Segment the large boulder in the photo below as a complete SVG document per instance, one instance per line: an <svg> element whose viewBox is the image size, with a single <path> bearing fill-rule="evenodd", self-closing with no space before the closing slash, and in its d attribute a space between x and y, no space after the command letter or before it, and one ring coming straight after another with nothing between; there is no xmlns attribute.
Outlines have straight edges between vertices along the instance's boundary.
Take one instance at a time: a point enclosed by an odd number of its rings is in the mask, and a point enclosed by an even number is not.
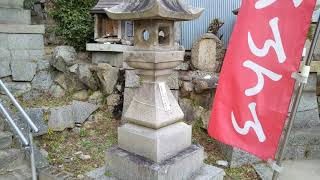
<svg viewBox="0 0 320 180"><path fill-rule="evenodd" d="M32 86L34 89L41 90L49 90L49 89L53 83L53 79L51 73L47 71L41 71L39 72L35 75L35 76L32 81Z"/></svg>
<svg viewBox="0 0 320 180"><path fill-rule="evenodd" d="M101 83L103 93L108 95L112 94L113 91L116 84L117 84L118 78L119 69L113 67L108 64L104 63L99 63L95 69L95 71L100 81L100 85Z"/></svg>
<svg viewBox="0 0 320 180"><path fill-rule="evenodd" d="M98 88L98 84L95 79L93 75L93 74L90 69L91 69L91 65L89 64L79 64L78 71L78 76L81 82L86 85L86 86L92 90L96 91Z"/></svg>
<svg viewBox="0 0 320 180"><path fill-rule="evenodd" d="M207 33L202 36L199 40L194 43L191 52L191 62L194 68L204 71L211 71L211 72L215 71L217 58L217 43L220 43L220 41L218 37L217 37L213 34Z"/></svg>
<svg viewBox="0 0 320 180"><path fill-rule="evenodd" d="M54 49L53 54L53 56L51 60L50 64L58 70L64 72L66 72L68 66L72 66L76 62L77 54L74 48L70 46L58 46Z"/></svg>

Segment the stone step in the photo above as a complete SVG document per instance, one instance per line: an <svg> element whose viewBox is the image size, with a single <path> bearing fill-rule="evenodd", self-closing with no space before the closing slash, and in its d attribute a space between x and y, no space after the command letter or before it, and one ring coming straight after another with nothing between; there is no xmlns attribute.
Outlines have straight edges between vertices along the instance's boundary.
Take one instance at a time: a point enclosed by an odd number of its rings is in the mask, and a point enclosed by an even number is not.
<svg viewBox="0 0 320 180"><path fill-rule="evenodd" d="M29 10L20 9L10 8L0 8L0 24L31 24L31 11Z"/></svg>
<svg viewBox="0 0 320 180"><path fill-rule="evenodd" d="M0 132L0 149L4 149L9 147L12 143L12 134L8 132Z"/></svg>
<svg viewBox="0 0 320 180"><path fill-rule="evenodd" d="M12 169L17 166L21 165L23 162L23 152L22 154L21 150L15 149L8 149L6 150L0 150L0 172L6 172L8 170Z"/></svg>
<svg viewBox="0 0 320 180"><path fill-rule="evenodd" d="M0 174L0 179L7 180L31 180L32 178L31 168L27 165L20 165L11 170Z"/></svg>
<svg viewBox="0 0 320 180"><path fill-rule="evenodd" d="M315 159L320 159L320 128L312 128L308 129L292 130L291 135L286 149L286 153L285 158L289 160L294 160Z"/></svg>

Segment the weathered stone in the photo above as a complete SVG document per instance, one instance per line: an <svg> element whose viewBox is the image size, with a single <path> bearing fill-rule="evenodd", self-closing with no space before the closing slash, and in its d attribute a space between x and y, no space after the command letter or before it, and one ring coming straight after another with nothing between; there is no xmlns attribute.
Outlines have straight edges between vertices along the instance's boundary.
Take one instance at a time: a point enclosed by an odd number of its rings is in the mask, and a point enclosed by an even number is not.
<svg viewBox="0 0 320 180"><path fill-rule="evenodd" d="M219 38L217 38L214 34L208 33L204 35L199 39L199 40L194 43L191 51L192 55L191 62L193 66L197 69L207 71L215 71L216 58L217 54L216 50L217 42L220 42Z"/></svg>
<svg viewBox="0 0 320 180"><path fill-rule="evenodd" d="M43 56L43 54L42 49L44 48L43 37L43 35L41 34L8 34L8 48L11 50L37 50L37 53L42 53ZM30 59L31 58L33 57L31 56L35 54L30 51L28 51Z"/></svg>
<svg viewBox="0 0 320 180"><path fill-rule="evenodd" d="M37 63L37 71L40 71L49 70L50 66L49 60L43 59L45 60L38 60Z"/></svg>
<svg viewBox="0 0 320 180"><path fill-rule="evenodd" d="M62 73L58 73L60 74L57 74L54 81L58 84L64 89L70 92L79 91L85 89L85 87L81 81L73 74Z"/></svg>
<svg viewBox="0 0 320 180"><path fill-rule="evenodd" d="M37 73L32 81L32 86L34 89L43 90L48 90L51 86L53 83L53 81L51 73L47 71L41 71Z"/></svg>
<svg viewBox="0 0 320 180"><path fill-rule="evenodd" d="M12 144L12 134L7 132L1 132L0 130L0 150L3 149L4 149L8 147Z"/></svg>
<svg viewBox="0 0 320 180"><path fill-rule="evenodd" d="M16 96L20 96L26 93L31 90L31 84L27 82L4 82L4 83L11 93L12 93ZM3 90L1 88L0 93L4 94Z"/></svg>
<svg viewBox="0 0 320 180"><path fill-rule="evenodd" d="M23 8L23 4L24 0L2 0L0 3L0 7L11 8Z"/></svg>
<svg viewBox="0 0 320 180"><path fill-rule="evenodd" d="M0 33L17 34L43 34L45 33L45 29L44 25L35 25L17 24L0 24Z"/></svg>
<svg viewBox="0 0 320 180"><path fill-rule="evenodd" d="M93 52L92 55L92 63L96 64L103 63L107 63L114 67L116 67L121 68L123 63L123 53L119 52Z"/></svg>
<svg viewBox="0 0 320 180"><path fill-rule="evenodd" d="M130 152L150 159L158 163L163 161L175 155L179 152L187 148L191 145L191 135L192 131L191 126L181 122L180 123L176 123L157 130L146 128L145 127L127 123L118 129L118 139L119 147Z"/></svg>
<svg viewBox="0 0 320 180"><path fill-rule="evenodd" d="M97 91L93 92L93 94L88 98L88 102L94 104L101 104L103 101L104 96L103 95L100 91Z"/></svg>
<svg viewBox="0 0 320 180"><path fill-rule="evenodd" d="M207 129L208 128L209 120L210 122L211 111L206 111L201 114L201 119L203 126L204 129Z"/></svg>
<svg viewBox="0 0 320 180"><path fill-rule="evenodd" d="M32 133L36 136L40 136L46 134L48 131L48 126L44 119L44 109L40 108L29 108L31 109L26 109L26 112L35 125L38 127L39 131L38 133ZM28 125L25 121L24 118L21 113L19 113L15 116L14 120L17 125L25 136L28 137L28 136L30 129Z"/></svg>
<svg viewBox="0 0 320 180"><path fill-rule="evenodd" d="M219 145L220 149L221 147L221 151L225 156L227 161L229 162L231 168L232 167L241 167L239 166L255 163L260 161L257 157L244 151L234 147L221 143Z"/></svg>
<svg viewBox="0 0 320 180"><path fill-rule="evenodd" d="M65 72L66 72L68 66L75 64L77 54L74 48L70 46L58 46L54 49L53 54L52 61L50 62L52 66L53 66L60 71Z"/></svg>
<svg viewBox="0 0 320 180"><path fill-rule="evenodd" d="M51 110L51 114L49 119L48 126L51 130L56 131L62 131L67 128L73 128L75 124L73 113L73 107L72 105L68 105L66 106L55 108Z"/></svg>
<svg viewBox="0 0 320 180"><path fill-rule="evenodd" d="M77 101L73 101L72 108L73 116L73 120L74 118L75 123L82 123L94 112L98 109L98 106L96 105L85 102Z"/></svg>
<svg viewBox="0 0 320 180"><path fill-rule="evenodd" d="M86 101L87 100L89 96L88 95L88 91L86 90L83 90L79 91L73 94L72 97L74 100L82 101Z"/></svg>
<svg viewBox="0 0 320 180"><path fill-rule="evenodd" d="M3 150L0 150L0 171L6 170L5 169L5 168L9 169L13 167L15 167L22 164L23 158L23 156L20 150L16 149L7 149Z"/></svg>
<svg viewBox="0 0 320 180"><path fill-rule="evenodd" d="M294 128L309 128L317 126L320 126L319 112L318 107L317 97L315 92L306 91L308 92L303 92L301 98L300 103L298 107L298 109L295 120L294 121Z"/></svg>
<svg viewBox="0 0 320 180"><path fill-rule="evenodd" d="M91 65L89 64L79 64L78 72L78 76L81 82L86 85L86 86L92 90L94 90L94 91L98 89L98 85L91 71L90 70Z"/></svg>
<svg viewBox="0 0 320 180"><path fill-rule="evenodd" d="M12 61L11 64L12 75L12 79L15 81L32 81L32 80L36 73L37 65L35 62L21 61Z"/></svg>
<svg viewBox="0 0 320 180"><path fill-rule="evenodd" d="M67 69L72 73L77 73L79 66L79 64L75 64L71 66Z"/></svg>
<svg viewBox="0 0 320 180"><path fill-rule="evenodd" d="M204 92L199 94L194 92L191 93L190 98L191 99L193 100L193 103L201 106L204 108L209 109L211 109L211 106L212 104L215 91L206 91Z"/></svg>
<svg viewBox="0 0 320 180"><path fill-rule="evenodd" d="M179 100L179 104L184 114L184 120L186 121L190 121L188 122L195 120L194 117L193 103L192 100L184 98Z"/></svg>
<svg viewBox="0 0 320 180"><path fill-rule="evenodd" d="M110 106L115 106L119 104L120 100L120 98L121 98L119 94L112 94L108 96L107 99L107 105Z"/></svg>
<svg viewBox="0 0 320 180"><path fill-rule="evenodd" d="M31 14L30 10L26 10L18 8L4 8L0 7L0 24L31 24Z"/></svg>
<svg viewBox="0 0 320 180"><path fill-rule="evenodd" d="M140 87L140 83L141 84L139 76L136 74L134 70L126 70L125 73L125 87L128 88L136 88Z"/></svg>
<svg viewBox="0 0 320 180"><path fill-rule="evenodd" d="M96 72L102 86L103 93L107 94L112 94L113 91L116 84L118 80L118 74L119 70L118 69L113 67L108 64L103 63L97 65Z"/></svg>
<svg viewBox="0 0 320 180"><path fill-rule="evenodd" d="M42 95L42 94L43 93L38 90L32 89L34 90L29 91L22 96L24 101L28 101L33 100L37 98Z"/></svg>
<svg viewBox="0 0 320 180"><path fill-rule="evenodd" d="M10 66L11 61L10 60L2 59L0 61L0 78L6 77L11 75L11 71ZM1 50L0 52L1 54Z"/></svg>
<svg viewBox="0 0 320 180"><path fill-rule="evenodd" d="M106 172L111 174L111 175L120 179L134 179L157 180L164 180L168 179L172 180L177 179L187 179L192 177L192 175L200 170L203 164L203 148L195 145L193 145L183 151L182 151L175 156L161 163L156 163L145 158L123 150L119 148L115 147L109 149L106 153Z"/></svg>
<svg viewBox="0 0 320 180"><path fill-rule="evenodd" d="M49 90L49 94L54 97L56 98L63 97L65 94L65 92L63 88L60 87L62 86L56 85L52 85Z"/></svg>

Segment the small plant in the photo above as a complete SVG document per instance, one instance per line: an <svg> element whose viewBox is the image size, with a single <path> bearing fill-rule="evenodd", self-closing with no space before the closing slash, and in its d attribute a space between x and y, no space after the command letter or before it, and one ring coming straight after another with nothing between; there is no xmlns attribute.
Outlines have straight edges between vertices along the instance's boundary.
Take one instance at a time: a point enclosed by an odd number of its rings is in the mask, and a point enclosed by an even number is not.
<svg viewBox="0 0 320 180"><path fill-rule="evenodd" d="M224 24L224 22L223 22L216 18L217 19L213 19L210 24L208 29L208 33L211 33L217 36L221 40L223 36L223 34L221 35L219 35L219 31Z"/></svg>
<svg viewBox="0 0 320 180"><path fill-rule="evenodd" d="M55 21L57 25L53 30L55 34L61 38L66 45L74 46L77 50L85 50L86 43L93 39L94 29L94 24L93 18L89 12L92 7L96 4L97 0L51 0L53 7L49 10L49 14Z"/></svg>

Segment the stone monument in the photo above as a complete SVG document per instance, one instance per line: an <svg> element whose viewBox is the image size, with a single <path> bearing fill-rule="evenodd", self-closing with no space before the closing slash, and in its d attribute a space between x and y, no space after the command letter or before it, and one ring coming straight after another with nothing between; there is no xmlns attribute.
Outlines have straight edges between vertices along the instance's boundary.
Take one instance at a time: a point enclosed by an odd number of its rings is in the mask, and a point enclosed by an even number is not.
<svg viewBox="0 0 320 180"><path fill-rule="evenodd" d="M133 98L129 107L124 116L125 119L128 123L118 128L118 146L109 149L106 153L106 174L118 179L129 180L170 180L193 179L223 179L224 174L223 170L203 163L204 155L204 149L199 145L193 145L191 141L192 137L192 127L182 122L184 115L175 98L168 87L165 82L173 71L183 60L184 56L184 52L178 45L174 43L174 25L175 21L186 21L195 19L199 17L204 10L200 8L193 8L185 5L178 0L135 0L115 6L106 10L108 17L115 20L134 20L134 46L132 50L124 52L124 59L130 67L135 68L141 79L141 86Z"/></svg>

